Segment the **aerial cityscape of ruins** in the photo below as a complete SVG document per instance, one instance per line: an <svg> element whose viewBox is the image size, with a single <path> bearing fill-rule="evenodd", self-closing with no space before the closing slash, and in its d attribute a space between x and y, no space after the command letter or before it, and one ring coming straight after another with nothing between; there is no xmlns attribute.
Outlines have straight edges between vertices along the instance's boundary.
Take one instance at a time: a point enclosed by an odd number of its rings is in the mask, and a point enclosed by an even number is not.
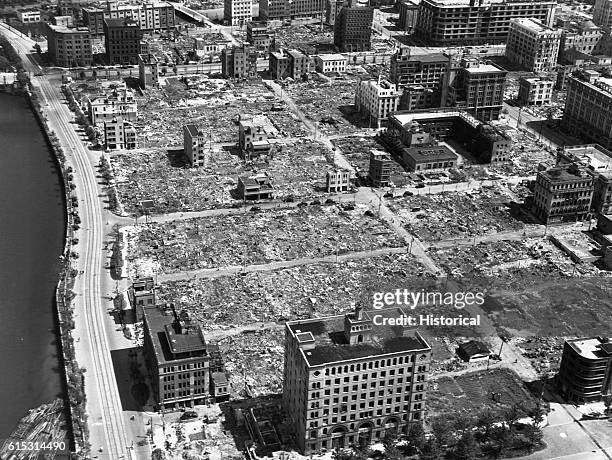
<svg viewBox="0 0 612 460"><path fill-rule="evenodd" d="M67 224L54 303L63 396L28 412L0 445L0 459L225 460L250 459L520 459L612 460L612 0L258 0L2 0L0 29L0 88L28 101L61 173Z"/></svg>

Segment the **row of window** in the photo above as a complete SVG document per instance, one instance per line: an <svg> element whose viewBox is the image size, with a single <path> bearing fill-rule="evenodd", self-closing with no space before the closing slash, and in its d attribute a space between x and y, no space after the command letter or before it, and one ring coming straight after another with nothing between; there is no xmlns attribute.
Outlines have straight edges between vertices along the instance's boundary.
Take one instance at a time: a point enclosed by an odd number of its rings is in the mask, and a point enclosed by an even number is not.
<svg viewBox="0 0 612 460"><path fill-rule="evenodd" d="M338 416L333 416L329 418L321 420L320 425L318 420L309 421L309 428L316 428L320 426L331 425L351 421L370 419L375 416L381 416L394 414L398 414L402 412L411 412L411 404L406 404L402 406L400 405L377 409L376 411L372 410ZM418 411L422 409L424 403L416 403L412 405L412 411ZM412 414L412 420L418 420L421 414L417 412ZM408 420L408 414L404 414L403 419Z"/></svg>

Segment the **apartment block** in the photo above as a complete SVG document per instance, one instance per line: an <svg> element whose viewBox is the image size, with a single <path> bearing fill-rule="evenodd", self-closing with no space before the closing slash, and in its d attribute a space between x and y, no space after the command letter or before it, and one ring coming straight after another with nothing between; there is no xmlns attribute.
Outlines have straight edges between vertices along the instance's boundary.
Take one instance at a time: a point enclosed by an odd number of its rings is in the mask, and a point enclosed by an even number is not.
<svg viewBox="0 0 612 460"><path fill-rule="evenodd" d="M41 15L40 10L34 9L24 9L17 11L17 17L19 21L23 24L37 23L41 21Z"/></svg>
<svg viewBox="0 0 612 460"><path fill-rule="evenodd" d="M522 105L540 105L549 104L551 100L554 84L555 83L552 79L536 77L531 78L519 77L519 83L518 102Z"/></svg>
<svg viewBox="0 0 612 460"><path fill-rule="evenodd" d="M601 76L598 72L591 70L586 70L575 76L567 77L567 94L563 117L561 121L563 128L573 135L580 137L589 142L597 143L608 149L612 149L612 78Z"/></svg>
<svg viewBox="0 0 612 460"><path fill-rule="evenodd" d="M225 48L221 52L222 73L223 77L228 78L249 79L256 78L257 74L257 52L255 48L244 44L242 47Z"/></svg>
<svg viewBox="0 0 612 460"><path fill-rule="evenodd" d="M565 60L573 54L578 53L590 55L597 50L604 34L602 28L596 25L591 20L585 20L580 23L571 23L563 27L560 46L559 61L568 62Z"/></svg>
<svg viewBox="0 0 612 460"><path fill-rule="evenodd" d="M612 27L612 0L595 0L593 11L593 22L598 25L605 27Z"/></svg>
<svg viewBox="0 0 612 460"><path fill-rule="evenodd" d="M104 34L104 28L105 10L101 8L93 7L82 8L82 12L83 22L84 26L87 27L92 35L100 36Z"/></svg>
<svg viewBox="0 0 612 460"><path fill-rule="evenodd" d="M415 30L417 22L419 6L419 2L416 0L401 0L399 3L399 25L400 29L408 34L412 34Z"/></svg>
<svg viewBox="0 0 612 460"><path fill-rule="evenodd" d="M92 61L92 52L91 35L88 28L81 27L73 28L69 27L46 24L46 34L48 46L48 55L50 62L57 66L64 67L87 66L91 65Z"/></svg>
<svg viewBox="0 0 612 460"><path fill-rule="evenodd" d="M104 19L104 29L106 53L108 63L112 65L123 64L138 64L138 57L141 52L141 42L142 34L137 21L127 18L119 18L115 19Z"/></svg>
<svg viewBox="0 0 612 460"><path fill-rule="evenodd" d="M251 44L255 49L259 56L267 57L275 42L275 32L268 26L267 22L263 21L256 22L254 21L249 21L247 25L247 42Z"/></svg>
<svg viewBox="0 0 612 460"><path fill-rule="evenodd" d="M388 81L365 80L359 83L356 90L355 103L356 109L364 116L369 118L371 126L378 128L385 125L389 114L397 111L400 94L396 85Z"/></svg>
<svg viewBox="0 0 612 460"><path fill-rule="evenodd" d="M552 25L556 4L556 0L421 0L414 35L429 45L437 46L472 45L505 43L509 32L511 20L517 18L532 18L540 21L547 26Z"/></svg>
<svg viewBox="0 0 612 460"><path fill-rule="evenodd" d="M336 193L349 191L350 189L351 171L349 170L338 168L331 170L326 172L326 191L329 193Z"/></svg>
<svg viewBox="0 0 612 460"><path fill-rule="evenodd" d="M369 311L356 307L354 311L336 316L288 322L285 327L286 333L282 408L290 417L299 450L306 455L325 449L329 450L356 445L364 446L380 440L388 433L406 433L410 424L424 419L428 375L431 361L431 348L418 332L403 326L388 326L383 320L400 317L406 313L400 308Z"/></svg>
<svg viewBox="0 0 612 460"><path fill-rule="evenodd" d="M301 79L307 75L310 69L310 58L306 55L297 50L285 50L281 49L277 52L271 52L269 58L269 71L273 79L282 79L286 78Z"/></svg>
<svg viewBox="0 0 612 460"><path fill-rule="evenodd" d="M111 150L124 149L128 150L137 148L137 132L135 127L129 121L125 121L122 117L114 117L112 120L104 122L104 136L106 149Z"/></svg>
<svg viewBox="0 0 612 460"><path fill-rule="evenodd" d="M224 22L229 25L241 27L253 19L253 5L251 0L224 0Z"/></svg>
<svg viewBox="0 0 612 460"><path fill-rule="evenodd" d="M529 18L519 18L510 20L510 28L507 41L506 50L506 56L509 61L521 66L526 70L533 72L547 72L552 71L556 67L561 37L561 30L555 30L549 27L537 20Z"/></svg>
<svg viewBox="0 0 612 460"><path fill-rule="evenodd" d="M145 2L141 4L133 4L109 3L105 15L110 18L129 18L135 20L138 24L141 30L149 31L152 30L165 30L175 28L176 23L174 6L170 3L166 2L153 2Z"/></svg>
<svg viewBox="0 0 612 460"><path fill-rule="evenodd" d="M368 178L373 187L387 187L390 183L390 179L392 164L391 156L388 153L374 150L370 153Z"/></svg>
<svg viewBox="0 0 612 460"><path fill-rule="evenodd" d="M133 91L124 87L120 88L114 89L110 94L92 99L87 99L88 115L92 125L96 126L99 123L112 120L114 118L120 116L125 120L134 122L137 118L137 105Z"/></svg>
<svg viewBox="0 0 612 460"><path fill-rule="evenodd" d="M455 106L466 111L482 121L498 120L503 106L503 95L507 72L492 64L483 63L475 59L462 59L460 67L456 72L456 76L449 85L447 101L447 106Z"/></svg>
<svg viewBox="0 0 612 460"><path fill-rule="evenodd" d="M185 311L177 313L173 304L166 306L142 306L144 341L144 355L151 377L152 391L157 409L161 410L180 407L190 407L210 401L210 372L211 352L200 326L193 322Z"/></svg>
<svg viewBox="0 0 612 460"><path fill-rule="evenodd" d="M264 155L266 155L270 152L271 144L268 139L268 135L262 122L256 118L244 118L242 115L239 124L239 136L238 147L241 154L245 159L250 159Z"/></svg>
<svg viewBox="0 0 612 460"><path fill-rule="evenodd" d="M565 341L558 377L558 384L560 392L567 401L576 404L583 404L601 400L602 396L612 392L612 344L608 338L598 336L569 340Z"/></svg>
<svg viewBox="0 0 612 460"><path fill-rule="evenodd" d="M156 57L151 54L139 54L138 58L139 76L139 81L141 88L146 89L152 87L157 87L159 84L159 63Z"/></svg>
<svg viewBox="0 0 612 460"><path fill-rule="evenodd" d="M316 55L315 60L316 70L321 73L344 73L346 70L347 62L347 58L341 54L324 54L320 55Z"/></svg>
<svg viewBox="0 0 612 460"><path fill-rule="evenodd" d="M587 167L573 163L556 166L544 171L538 172L534 189L533 204L533 213L546 224L584 220L590 214L594 187L594 178Z"/></svg>
<svg viewBox="0 0 612 460"><path fill-rule="evenodd" d="M193 124L188 124L183 127L184 141L184 153L191 167L198 167L207 166L208 160L208 153L210 149L210 137L206 135L201 128Z"/></svg>
<svg viewBox="0 0 612 460"><path fill-rule="evenodd" d="M349 52L370 50L371 46L371 31L373 20L373 9L366 0L348 0L341 9L335 21L334 28L334 46L340 50Z"/></svg>

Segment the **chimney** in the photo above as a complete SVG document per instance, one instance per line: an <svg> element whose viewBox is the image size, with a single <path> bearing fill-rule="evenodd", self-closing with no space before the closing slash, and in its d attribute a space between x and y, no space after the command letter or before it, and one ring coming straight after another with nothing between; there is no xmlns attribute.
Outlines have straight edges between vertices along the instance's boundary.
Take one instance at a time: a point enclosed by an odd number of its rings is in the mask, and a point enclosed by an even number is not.
<svg viewBox="0 0 612 460"><path fill-rule="evenodd" d="M355 304L355 319L359 321L363 320L363 307L360 305Z"/></svg>

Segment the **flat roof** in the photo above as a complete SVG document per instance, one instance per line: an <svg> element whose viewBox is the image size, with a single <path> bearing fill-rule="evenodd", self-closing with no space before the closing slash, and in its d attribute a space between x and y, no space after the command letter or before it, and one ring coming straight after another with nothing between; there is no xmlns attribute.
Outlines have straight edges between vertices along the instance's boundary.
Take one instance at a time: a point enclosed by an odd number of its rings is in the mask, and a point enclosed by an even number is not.
<svg viewBox="0 0 612 460"><path fill-rule="evenodd" d="M314 348L301 351L308 365L315 366L342 361L378 356L407 351L418 351L429 352L431 348L415 329L402 326L379 325L383 320L372 322L371 336L362 343L350 344L346 342L344 331L345 314L330 317L292 321L286 323L292 334L303 338L314 339ZM363 317L372 321L373 315L379 315L383 318L397 318L407 314L403 309L395 307L386 309L363 311Z"/></svg>
<svg viewBox="0 0 612 460"><path fill-rule="evenodd" d="M200 131L197 125L193 124L187 124L189 125L185 125L185 127L191 135L192 136L198 136L198 134Z"/></svg>
<svg viewBox="0 0 612 460"><path fill-rule="evenodd" d="M71 27L63 25L46 24L52 30L57 33L77 33L81 34L85 33L89 34L90 32L88 28L86 27Z"/></svg>
<svg viewBox="0 0 612 460"><path fill-rule="evenodd" d="M105 18L104 21L107 25L107 26L114 27L136 27L140 28L138 22L133 19L129 18Z"/></svg>
<svg viewBox="0 0 612 460"><path fill-rule="evenodd" d="M432 161L456 160L459 157L450 149L444 145L426 145L424 146L406 147L402 149L404 154L408 155L410 157L417 163L424 163Z"/></svg>
<svg viewBox="0 0 612 460"><path fill-rule="evenodd" d="M416 112L396 112L389 115L389 117L394 119L403 126L413 121L432 120L446 118L462 118L474 126L477 126L482 123L467 113L457 109L458 110L447 110Z"/></svg>
<svg viewBox="0 0 612 460"><path fill-rule="evenodd" d="M347 60L347 57L346 57L341 54L335 53L337 54L325 54L317 55L317 57L324 61L346 60Z"/></svg>
<svg viewBox="0 0 612 460"><path fill-rule="evenodd" d="M558 182L575 181L581 179L593 179L593 176L589 174L585 169L577 169L584 175L579 175L573 171L570 171L570 165L563 165L565 166L551 168L551 169L539 172L538 174L540 174L552 182Z"/></svg>
<svg viewBox="0 0 612 460"><path fill-rule="evenodd" d="M485 64L481 63L477 66L466 67L463 69L469 73L496 73L494 72L502 73L506 73L506 71L494 65L490 64Z"/></svg>
<svg viewBox="0 0 612 460"><path fill-rule="evenodd" d="M453 8L458 6L475 8L479 7L483 8L495 4L495 5L502 4L526 4L531 5L541 3L556 5L556 0L484 0L480 3L477 3L472 0L423 0L422 3L428 3L441 8Z"/></svg>
<svg viewBox="0 0 612 460"><path fill-rule="evenodd" d="M533 18L515 18L510 21L512 24L513 22L518 24L535 32L547 32L554 31L554 29L550 28L540 21Z"/></svg>
<svg viewBox="0 0 612 460"><path fill-rule="evenodd" d="M612 152L611 152L597 144L586 144L582 145L565 147L563 152L571 154L577 157L586 164L592 167L593 170L597 172L605 172L609 171L612 172Z"/></svg>
<svg viewBox="0 0 612 460"><path fill-rule="evenodd" d="M606 342L600 337L591 337L593 338L588 338L569 340L567 342L578 354L587 359L603 359L612 356L612 345L610 342Z"/></svg>

